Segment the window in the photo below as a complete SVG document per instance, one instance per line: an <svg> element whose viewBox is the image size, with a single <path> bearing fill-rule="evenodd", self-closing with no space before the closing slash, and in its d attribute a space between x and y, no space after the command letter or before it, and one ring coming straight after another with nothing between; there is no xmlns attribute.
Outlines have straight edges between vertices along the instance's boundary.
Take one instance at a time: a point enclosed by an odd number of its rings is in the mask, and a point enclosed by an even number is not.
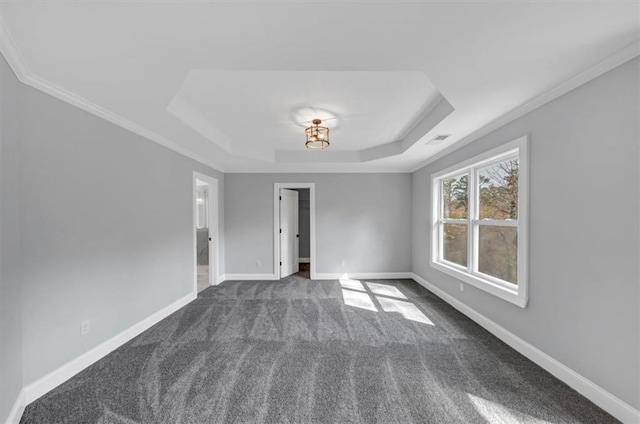
<svg viewBox="0 0 640 424"><path fill-rule="evenodd" d="M432 176L433 207L432 216L432 266L469 284L523 307L527 301L527 169L527 138L523 137L440 172Z"/></svg>

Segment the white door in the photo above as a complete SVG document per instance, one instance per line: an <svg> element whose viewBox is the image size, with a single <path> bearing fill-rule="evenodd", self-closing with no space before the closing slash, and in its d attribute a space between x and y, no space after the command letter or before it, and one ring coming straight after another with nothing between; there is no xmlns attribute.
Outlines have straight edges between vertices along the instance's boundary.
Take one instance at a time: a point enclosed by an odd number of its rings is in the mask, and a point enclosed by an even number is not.
<svg viewBox="0 0 640 424"><path fill-rule="evenodd" d="M299 271L298 244L299 237L298 230L298 192L294 190L284 189L280 189L280 277L282 278Z"/></svg>
<svg viewBox="0 0 640 424"><path fill-rule="evenodd" d="M213 233L214 229L211 225L209 228L208 250L209 256L209 278L208 285L215 285L215 278L216 274L215 265L215 257L214 253L216 248L214 240L216 239L214 232ZM210 207L212 206L210 199Z"/></svg>
<svg viewBox="0 0 640 424"><path fill-rule="evenodd" d="M196 255L196 288L197 292L215 284L217 272L216 268L217 252L217 207L218 197L216 180L205 176L197 179L194 175L195 183L195 207Z"/></svg>

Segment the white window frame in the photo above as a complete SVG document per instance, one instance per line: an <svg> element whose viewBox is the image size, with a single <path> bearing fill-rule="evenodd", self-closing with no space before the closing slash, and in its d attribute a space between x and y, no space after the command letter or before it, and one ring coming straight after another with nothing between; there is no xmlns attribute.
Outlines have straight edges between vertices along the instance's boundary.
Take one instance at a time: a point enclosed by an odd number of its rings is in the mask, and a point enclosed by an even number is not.
<svg viewBox="0 0 640 424"><path fill-rule="evenodd" d="M515 140L431 175L432 201L432 231L431 266L464 282L523 308L527 306L528 296L528 202L529 197L528 176L528 137L524 136ZM518 220L480 220L478 213L479 198L476 185L477 173L480 168L516 157L519 161L518 190ZM518 227L518 284L516 285L477 271L478 257L478 233L481 225ZM467 174L469 176L468 183L468 211L466 220L446 219L442 218L441 189L443 180ZM443 239L440 234L443 223L466 223L468 231L467 241L468 258L466 267L453 263L442 258L443 248Z"/></svg>

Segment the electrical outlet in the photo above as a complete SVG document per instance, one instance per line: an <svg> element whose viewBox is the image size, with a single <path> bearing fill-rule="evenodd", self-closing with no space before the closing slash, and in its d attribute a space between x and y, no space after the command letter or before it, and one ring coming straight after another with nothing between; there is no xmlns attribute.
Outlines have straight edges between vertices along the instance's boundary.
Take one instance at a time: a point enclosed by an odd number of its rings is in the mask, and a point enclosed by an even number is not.
<svg viewBox="0 0 640 424"><path fill-rule="evenodd" d="M464 285L465 284L461 283L459 285L460 292L461 290L463 293L464 289Z"/></svg>
<svg viewBox="0 0 640 424"><path fill-rule="evenodd" d="M261 260L256 260L256 266L257 268L261 268L262 264Z"/></svg>
<svg viewBox="0 0 640 424"><path fill-rule="evenodd" d="M90 331L90 321L88 320L86 320L81 322L80 329L81 336L83 336L87 335Z"/></svg>

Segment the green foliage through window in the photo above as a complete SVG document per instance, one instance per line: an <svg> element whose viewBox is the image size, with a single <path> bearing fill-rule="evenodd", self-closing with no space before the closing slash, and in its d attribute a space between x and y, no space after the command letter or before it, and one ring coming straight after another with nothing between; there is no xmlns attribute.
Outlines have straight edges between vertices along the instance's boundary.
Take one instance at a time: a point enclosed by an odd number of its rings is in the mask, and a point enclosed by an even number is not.
<svg viewBox="0 0 640 424"><path fill-rule="evenodd" d="M471 232L478 239L471 244L476 252L478 264L474 264L474 272L478 272L518 285L518 228L517 224L519 201L519 159L515 157L478 168L471 167L468 172L441 180L441 218L447 220L460 220L461 222L441 222L442 251L441 258L466 268L471 261L468 242L470 224L474 223L478 228L477 233ZM475 175L475 189L477 205L470 205L469 175ZM499 225L495 221L505 222ZM471 216L471 209L476 216Z"/></svg>
<svg viewBox="0 0 640 424"><path fill-rule="evenodd" d="M519 171L518 160L517 158L495 164L479 169L478 173L479 185L479 219L492 219L501 220L518 218L518 177Z"/></svg>
<svg viewBox="0 0 640 424"><path fill-rule="evenodd" d="M443 217L449 219L466 219L468 215L468 175L463 175L461 176L447 179L442 181L443 205Z"/></svg>
<svg viewBox="0 0 640 424"><path fill-rule="evenodd" d="M485 225L480 225L479 230L478 271L517 285L517 227L509 227Z"/></svg>
<svg viewBox="0 0 640 424"><path fill-rule="evenodd" d="M468 262L467 245L467 225L463 224L443 224L443 249L444 247L443 256L444 259L462 266L466 267Z"/></svg>

